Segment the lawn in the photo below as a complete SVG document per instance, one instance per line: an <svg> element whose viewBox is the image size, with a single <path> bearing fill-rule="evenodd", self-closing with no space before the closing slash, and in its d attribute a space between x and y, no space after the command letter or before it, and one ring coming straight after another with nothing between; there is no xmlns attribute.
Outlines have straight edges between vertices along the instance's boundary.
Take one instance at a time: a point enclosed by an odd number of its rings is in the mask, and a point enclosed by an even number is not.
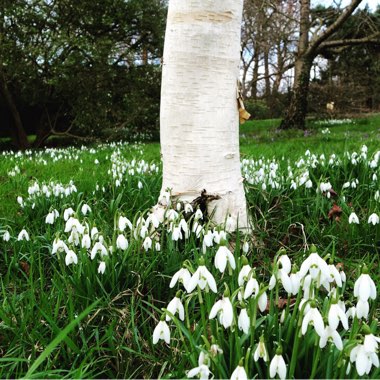
<svg viewBox="0 0 380 380"><path fill-rule="evenodd" d="M380 217L380 115L340 121L309 121L307 131L277 132L278 120L250 121L240 127L242 169L253 228L249 234L225 232L225 226L215 226L197 211L186 212L186 205L173 205L161 222L148 212L158 199L161 183L161 168L158 143L114 143L85 147L2 153L0 164L0 378L55 378L182 378L187 376L244 377L272 378L275 370L283 378L284 364L287 377L310 378L380 377L380 370L376 368L377 344L371 334L377 335L379 311L372 281L379 283ZM184 277L175 284L172 278L176 274ZM373 343L369 352L366 339ZM313 321L308 328L307 318Z"/></svg>

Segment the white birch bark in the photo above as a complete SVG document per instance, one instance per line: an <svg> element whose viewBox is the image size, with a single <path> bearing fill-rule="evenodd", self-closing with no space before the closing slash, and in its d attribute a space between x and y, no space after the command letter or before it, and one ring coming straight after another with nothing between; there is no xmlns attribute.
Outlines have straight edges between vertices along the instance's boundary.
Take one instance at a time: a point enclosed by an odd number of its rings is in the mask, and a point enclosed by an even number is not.
<svg viewBox="0 0 380 380"><path fill-rule="evenodd" d="M239 228L248 228L247 208L240 166L239 141L239 118L237 104L237 82L239 74L240 50L240 34L243 0L170 0L169 4L163 61L160 125L161 150L163 163L163 181L161 194L170 188L173 198L190 202L201 194L204 188L208 194L221 196L219 200L213 201L208 205L208 213L214 212L213 220L217 223L224 223L229 214Z"/></svg>

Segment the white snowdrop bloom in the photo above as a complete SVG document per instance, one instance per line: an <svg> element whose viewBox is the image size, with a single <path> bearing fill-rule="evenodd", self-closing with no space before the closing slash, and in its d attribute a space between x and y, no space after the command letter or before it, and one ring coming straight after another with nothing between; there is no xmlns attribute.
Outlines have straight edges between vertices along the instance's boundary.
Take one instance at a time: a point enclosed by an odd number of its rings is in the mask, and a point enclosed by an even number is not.
<svg viewBox="0 0 380 380"><path fill-rule="evenodd" d="M244 299L247 299L253 295L255 298L257 294L258 294L260 289L258 281L254 278L251 277L248 281L244 290Z"/></svg>
<svg viewBox="0 0 380 380"><path fill-rule="evenodd" d="M2 238L4 239L2 240L8 242L9 241L11 236L10 235L9 231L5 231L3 234Z"/></svg>
<svg viewBox="0 0 380 380"><path fill-rule="evenodd" d="M286 254L282 254L284 255L280 255L277 261L279 269L283 271L285 272L283 273L289 274L291 271L291 262L289 258Z"/></svg>
<svg viewBox="0 0 380 380"><path fill-rule="evenodd" d="M81 208L81 211L83 215L86 215L92 211L89 205L87 204L83 204Z"/></svg>
<svg viewBox="0 0 380 380"><path fill-rule="evenodd" d="M118 179L116 179L115 184L116 187L120 187L121 183L122 182Z"/></svg>
<svg viewBox="0 0 380 380"><path fill-rule="evenodd" d="M189 203L185 203L184 208L185 213L193 213L193 208L191 204Z"/></svg>
<svg viewBox="0 0 380 380"><path fill-rule="evenodd" d="M173 221L177 219L179 215L178 212L173 209L168 209L166 213L166 217L169 221Z"/></svg>
<svg viewBox="0 0 380 380"><path fill-rule="evenodd" d="M276 286L277 280L275 275L273 273L270 278L269 285L269 290L275 289L273 288Z"/></svg>
<svg viewBox="0 0 380 380"><path fill-rule="evenodd" d="M368 219L368 224L372 224L371 223L374 225L379 224L380 220L379 216L375 213L374 213L370 215Z"/></svg>
<svg viewBox="0 0 380 380"><path fill-rule="evenodd" d="M296 273L291 273L289 277L291 282L292 289L291 293L293 294L291 295L297 295L300 287L300 280L301 280L298 272Z"/></svg>
<svg viewBox="0 0 380 380"><path fill-rule="evenodd" d="M228 261L229 264L232 269L235 269L236 267L235 259L233 255L229 249L225 246L220 246L217 251L215 256L214 263L216 268L222 273L224 272Z"/></svg>
<svg viewBox="0 0 380 380"><path fill-rule="evenodd" d="M64 252L67 252L68 250L68 248L64 241L63 241L58 238L56 238L53 242L52 250L52 254Z"/></svg>
<svg viewBox="0 0 380 380"><path fill-rule="evenodd" d="M24 229L22 229L18 235L18 236L17 240L20 241L24 240L29 241L30 239L28 232Z"/></svg>
<svg viewBox="0 0 380 380"><path fill-rule="evenodd" d="M174 227L172 233L172 240L175 241L182 240L183 237L181 231L180 227Z"/></svg>
<svg viewBox="0 0 380 380"><path fill-rule="evenodd" d="M166 322L164 321L160 321L155 328L153 334L153 344L156 344L159 340L163 340L168 344L170 344L170 331L168 326Z"/></svg>
<svg viewBox="0 0 380 380"><path fill-rule="evenodd" d="M188 225L185 219L181 219L179 225L179 226L182 230L184 232L186 240L188 237L189 239L190 233L190 229L189 231Z"/></svg>
<svg viewBox="0 0 380 380"><path fill-rule="evenodd" d="M75 228L71 231L70 235L68 239L68 243L73 244L76 246L78 246L80 243L79 235Z"/></svg>
<svg viewBox="0 0 380 380"><path fill-rule="evenodd" d="M213 245L214 234L209 230L204 236L203 239L203 243L205 247L212 247Z"/></svg>
<svg viewBox="0 0 380 380"><path fill-rule="evenodd" d="M342 187L342 189L345 189L350 187L350 182L345 182Z"/></svg>
<svg viewBox="0 0 380 380"><path fill-rule="evenodd" d="M148 229L146 225L145 224L141 226L140 233L140 237L144 239L148 234ZM136 240L137 238L137 230L138 232L137 228L134 232L135 232L134 236Z"/></svg>
<svg viewBox="0 0 380 380"><path fill-rule="evenodd" d="M148 236L144 239L143 246L146 252L147 251L150 249L151 249L152 245L152 239Z"/></svg>
<svg viewBox="0 0 380 380"><path fill-rule="evenodd" d="M327 342L332 340L334 344L338 350L342 351L343 347L342 339L341 338L339 334L336 330L337 329L330 327L332 326L326 326L324 332L320 338L319 344L320 348L324 348L326 346Z"/></svg>
<svg viewBox="0 0 380 380"><path fill-rule="evenodd" d="M142 189L143 187L143 185L141 181L138 181L138 189Z"/></svg>
<svg viewBox="0 0 380 380"><path fill-rule="evenodd" d="M216 357L219 354L223 354L223 350L216 344L212 344L209 351L212 357Z"/></svg>
<svg viewBox="0 0 380 380"><path fill-rule="evenodd" d="M250 333L249 332L250 326L250 319L248 315L247 310L244 308L242 308L238 318L238 328L246 334Z"/></svg>
<svg viewBox="0 0 380 380"><path fill-rule="evenodd" d="M354 296L359 298L362 301L368 301L369 298L375 300L377 295L376 287L374 282L371 278L367 273L362 273L358 279L356 281L354 285Z"/></svg>
<svg viewBox="0 0 380 380"><path fill-rule="evenodd" d="M76 264L78 263L78 259L77 256L74 251L73 251L69 249L66 254L65 260L66 266L70 265L71 264Z"/></svg>
<svg viewBox="0 0 380 380"><path fill-rule="evenodd" d="M119 234L116 241L116 246L118 249L125 250L128 248L128 241L123 234Z"/></svg>
<svg viewBox="0 0 380 380"><path fill-rule="evenodd" d="M107 256L108 254L108 252L106 248L102 243L98 241L98 242L95 243L91 251L91 256L90 254L91 260L93 260L98 252L99 252L101 256Z"/></svg>
<svg viewBox="0 0 380 380"><path fill-rule="evenodd" d="M325 330L323 319L319 311L316 307L311 306L309 310L305 313L302 323L302 326L301 331L304 336L306 332L309 324L312 323L314 327L315 330L320 337L324 334L324 328Z"/></svg>
<svg viewBox="0 0 380 380"><path fill-rule="evenodd" d="M338 287L342 287L342 285L343 285L341 276L338 270L335 265L329 264L331 265L328 265L329 270L329 274L327 277L328 282L330 282L330 283L335 281L335 282Z"/></svg>
<svg viewBox="0 0 380 380"><path fill-rule="evenodd" d="M18 204L23 208L24 206L24 202L22 197L20 196L18 196L17 199Z"/></svg>
<svg viewBox="0 0 380 380"><path fill-rule="evenodd" d="M308 189L313 187L313 184L311 180L310 179L305 182L305 187L308 188Z"/></svg>
<svg viewBox="0 0 380 380"><path fill-rule="evenodd" d="M176 272L173 276L169 285L170 288L173 288L176 284L179 281L183 283L184 287L188 292L187 287L187 286L191 278L191 275L188 269L186 268L182 268Z"/></svg>
<svg viewBox="0 0 380 380"><path fill-rule="evenodd" d="M247 380L247 374L243 366L240 365L239 364L233 372L230 379L233 380Z"/></svg>
<svg viewBox="0 0 380 380"><path fill-rule="evenodd" d="M260 311L263 312L266 310L268 301L267 294L265 291L259 296L258 301L258 306Z"/></svg>
<svg viewBox="0 0 380 380"><path fill-rule="evenodd" d="M223 230L219 232L218 231L214 231L214 240L216 244L220 244L227 241L227 235L226 231L223 231Z"/></svg>
<svg viewBox="0 0 380 380"><path fill-rule="evenodd" d="M380 342L380 338L375 336L371 333L370 334L366 334L364 338L364 344L363 342L364 347L367 352L372 352L376 353L378 349L378 346Z"/></svg>
<svg viewBox="0 0 380 380"><path fill-rule="evenodd" d="M160 251L161 250L161 246L159 242L156 242L155 245L155 249L156 251Z"/></svg>
<svg viewBox="0 0 380 380"><path fill-rule="evenodd" d="M94 162L97 166L99 164L99 160L97 159L95 159Z"/></svg>
<svg viewBox="0 0 380 380"><path fill-rule="evenodd" d="M102 260L99 264L98 269L99 270L97 270L99 274L104 274L106 267L106 263L103 261Z"/></svg>
<svg viewBox="0 0 380 380"><path fill-rule="evenodd" d="M360 298L356 306L356 316L358 319L362 319L362 318L366 319L368 318L369 310L369 305L368 301L362 301Z"/></svg>
<svg viewBox="0 0 380 380"><path fill-rule="evenodd" d="M335 304L331 304L328 315L328 319L329 325L331 329L335 330L338 328L339 322L341 322L344 329L348 331L348 319L346 315L339 305L337 303Z"/></svg>
<svg viewBox="0 0 380 380"><path fill-rule="evenodd" d="M184 321L185 316L184 307L180 299L176 295L169 303L167 307L167 309L170 313L174 315L178 312L179 319L183 321ZM170 321L171 319L172 318L168 315L166 315L166 321Z"/></svg>
<svg viewBox="0 0 380 380"><path fill-rule="evenodd" d="M149 214L149 215L147 219L147 224L152 223L153 226L156 230L159 226L160 222L157 216L153 213Z"/></svg>
<svg viewBox="0 0 380 380"><path fill-rule="evenodd" d="M378 177L377 178L377 174L375 172L372 176L372 181L376 182Z"/></svg>
<svg viewBox="0 0 380 380"><path fill-rule="evenodd" d="M55 220L55 214L52 210L52 212L48 213L45 219L45 223L48 224L52 224L50 225L54 224Z"/></svg>
<svg viewBox="0 0 380 380"><path fill-rule="evenodd" d="M253 356L255 361L257 362L259 359L260 358L264 358L262 359L266 362L269 361L269 357L265 344L264 338L262 335L258 344Z"/></svg>
<svg viewBox="0 0 380 380"><path fill-rule="evenodd" d="M320 274L326 277L329 272L328 264L317 254L319 253L311 253L307 259L302 263L299 272L299 274L301 278L305 277L308 272L309 272L312 278L314 279Z"/></svg>
<svg viewBox="0 0 380 380"><path fill-rule="evenodd" d="M250 265L246 264L247 265L243 265L238 275L238 282L239 286L243 286L245 281L248 281L248 276L252 273L252 269Z"/></svg>
<svg viewBox="0 0 380 380"><path fill-rule="evenodd" d="M209 378L210 372L211 374L209 367L205 364L200 364L199 366L194 368L187 372L187 376L188 378L192 378L196 376L201 380L208 380Z"/></svg>
<svg viewBox="0 0 380 380"><path fill-rule="evenodd" d="M84 231L84 229L79 220L73 217L68 217L70 218L66 221L65 228L64 232L71 232L74 227L78 232L83 233Z"/></svg>
<svg viewBox="0 0 380 380"><path fill-rule="evenodd" d="M126 229L127 225L131 231L132 229L132 223L130 221L127 217L120 216L118 222L118 227L121 232L122 232Z"/></svg>
<svg viewBox="0 0 380 380"><path fill-rule="evenodd" d="M89 234L85 234L82 236L81 247L84 248L89 249L91 246L91 239Z"/></svg>
<svg viewBox="0 0 380 380"><path fill-rule="evenodd" d="M170 206L171 202L171 197L169 192L162 192L159 198L159 203L164 206Z"/></svg>
<svg viewBox="0 0 380 380"><path fill-rule="evenodd" d="M232 325L233 321L233 307L231 302L229 298L227 297L223 297L223 298L219 300L215 303L211 309L209 317L209 319L214 319L217 315L219 321L226 329Z"/></svg>
<svg viewBox="0 0 380 380"><path fill-rule="evenodd" d="M330 182L322 183L324 182L320 183L320 191L323 192L329 192L332 188L332 186Z"/></svg>
<svg viewBox="0 0 380 380"><path fill-rule="evenodd" d="M73 209L71 208L72 207L65 209L63 214L65 222L66 221L71 217L69 216L71 216L75 213Z"/></svg>
<svg viewBox="0 0 380 380"><path fill-rule="evenodd" d="M99 233L98 229L96 228L98 227L93 227L91 230L90 235L91 233L91 239L92 239L96 238Z"/></svg>
<svg viewBox="0 0 380 380"><path fill-rule="evenodd" d="M372 365L379 366L379 360L377 354L373 352L367 352L363 344L359 344L353 348L350 353L350 361L356 364L356 369L360 377L367 373L368 375L371 370Z"/></svg>
<svg viewBox="0 0 380 380"><path fill-rule="evenodd" d="M203 219L203 215L202 211L198 208L195 213L194 218L196 221L200 219Z"/></svg>
<svg viewBox="0 0 380 380"><path fill-rule="evenodd" d="M357 307L353 306L349 308L346 313L347 318L350 319L348 318L354 319L356 315L356 308Z"/></svg>
<svg viewBox="0 0 380 380"><path fill-rule="evenodd" d="M249 244L246 240L243 244L242 249L245 254L247 254L249 250Z"/></svg>
<svg viewBox="0 0 380 380"><path fill-rule="evenodd" d="M348 222L349 220L349 224L359 224L359 219L355 212L352 212L349 217Z"/></svg>
<svg viewBox="0 0 380 380"><path fill-rule="evenodd" d="M280 355L276 354L271 361L269 369L269 373L271 378L274 378L278 373L279 378L282 380L286 378L286 373L287 371L286 364L282 356L283 355Z"/></svg>
<svg viewBox="0 0 380 380"><path fill-rule="evenodd" d="M217 289L216 282L213 276L204 265L200 265L187 284L187 292L190 293L197 287L195 286L199 286L202 290L206 288L207 284L211 290L215 293L217 293Z"/></svg>

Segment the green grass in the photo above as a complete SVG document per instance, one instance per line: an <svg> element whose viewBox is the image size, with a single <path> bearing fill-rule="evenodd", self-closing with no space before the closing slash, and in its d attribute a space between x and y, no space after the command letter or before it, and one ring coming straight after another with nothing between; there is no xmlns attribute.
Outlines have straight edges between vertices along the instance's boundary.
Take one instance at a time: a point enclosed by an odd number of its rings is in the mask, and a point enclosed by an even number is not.
<svg viewBox="0 0 380 380"><path fill-rule="evenodd" d="M156 203L161 185L160 168L157 172L149 167L154 161L159 167L159 144L150 143L145 145L104 145L91 148L1 155L0 167L0 378L148 378L185 376L185 371L196 366L200 347L204 347L210 329L224 344L224 361L215 365L216 376L229 377L242 355L247 354L247 346L251 339L256 344L260 335L264 330L272 358L276 349L276 341L282 339L287 363L291 363L291 353L295 343L293 335L286 341L286 332L291 330L290 313L281 333L276 314L257 315L257 330L247 338L235 333L227 337L214 320L205 328L200 322L204 311L198 302L199 293L186 298L191 320L183 325L176 319L177 329L172 325L172 347L152 343L153 331L165 307L176 293L168 287L171 278L186 259L194 271L200 257L201 240L192 234L188 240L174 242L167 226L161 226L150 235L162 244L159 253L154 247L147 251L142 247L144 239L128 230L124 232L130 244L126 252L116 248L117 222L120 215L128 216L133 223ZM303 132L276 132L278 120L251 121L241 126L241 155L246 161L246 192L254 229L248 237L229 235L230 246L240 269L242 239L247 239L251 247L248 257L249 263L256 268L258 278L268 284L275 254L282 246L293 261L300 265L306 247L315 244L321 256L329 255L334 264L341 263L347 275L346 294L351 301L353 284L359 273L359 264L366 263L376 284L380 282L379 256L380 246L380 228L367 223L369 215L374 212L380 215L380 201L376 200L380 177L379 167L368 167L379 146L380 116L376 115L351 123L329 126L330 134L321 133L326 127L310 120L306 136ZM67 242L70 234L66 232L63 211L71 206L83 225L90 229L96 226L108 247L114 247L114 253L91 260L87 249L71 245L78 257L78 264L66 266L64 253L51 254L54 239L59 238ZM297 377L310 377L316 353L313 332L309 330L296 356L300 365L293 368ZM72 180L78 191L63 197L29 196L27 187L36 181L42 187L52 181L66 188ZM332 349L321 356L321 366L314 368L316 377L337 376L339 353ZM226 281L232 293L238 289L232 272L222 275L213 267L212 272L217 279L219 294L205 293L205 304L208 308L220 297ZM300 184L293 190L288 166L292 171L294 181L307 170L313 186L311 190ZM328 180L337 194L330 198L315 189ZM362 144L368 145L368 155L354 163L346 153L356 151L360 155ZM60 215L53 225L45 224L45 216L55 208ZM208 268L212 268L216 247L210 247L204 257ZM278 189L269 183L271 164L277 167ZM17 235L23 227L30 233L31 241L17 241ZM360 225L348 224L348 217L354 210L360 219ZM268 377L266 367L259 363L256 369L261 377ZM371 316L380 317L376 301L371 302ZM89 215L82 215L81 208L85 202L93 209ZM343 184L358 179L358 187L343 189ZM107 262L104 275L97 273L100 260ZM328 216L334 204L341 209L340 215ZM16 200L17 196L23 196L25 205L22 209ZM269 294L272 307L276 299L276 289ZM10 241L2 241L5 230L11 233ZM258 179L259 168L265 172L264 179ZM370 377L380 377L379 370L373 370ZM10 175L17 165L20 172L14 176ZM371 327L374 333L378 323L374 320ZM327 305L321 292L325 313ZM120 178L122 184L117 187L116 178ZM329 164L330 154L337 155ZM113 163L117 177L112 175ZM305 150L310 150L310 156L305 156Z"/></svg>

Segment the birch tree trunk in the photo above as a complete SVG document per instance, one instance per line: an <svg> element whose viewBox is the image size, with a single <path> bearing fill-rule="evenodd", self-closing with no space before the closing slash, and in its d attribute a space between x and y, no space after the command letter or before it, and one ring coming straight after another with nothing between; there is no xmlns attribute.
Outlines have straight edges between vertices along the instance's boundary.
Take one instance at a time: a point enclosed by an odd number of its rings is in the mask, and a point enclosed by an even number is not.
<svg viewBox="0 0 380 380"><path fill-rule="evenodd" d="M208 204L208 212L216 223L223 223L230 214L234 222L233 228L248 228L247 207L240 168L239 137L238 132L239 118L237 104L237 83L239 75L240 43L240 35L243 0L170 0L169 5L163 59L160 123L161 149L163 165L163 181L161 194L170 188L173 199L190 202L199 196L204 188L208 194L221 197Z"/></svg>

